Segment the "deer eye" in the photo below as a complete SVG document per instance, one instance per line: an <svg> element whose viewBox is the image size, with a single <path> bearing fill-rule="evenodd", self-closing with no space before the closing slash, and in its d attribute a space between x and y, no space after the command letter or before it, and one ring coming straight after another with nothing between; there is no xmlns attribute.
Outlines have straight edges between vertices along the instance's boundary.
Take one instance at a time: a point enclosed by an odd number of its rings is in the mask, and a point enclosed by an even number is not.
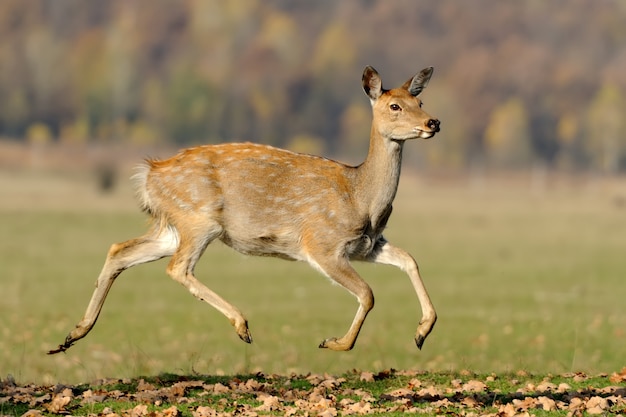
<svg viewBox="0 0 626 417"><path fill-rule="evenodd" d="M390 105L390 109L394 111L397 111L401 109L399 105L394 103Z"/></svg>

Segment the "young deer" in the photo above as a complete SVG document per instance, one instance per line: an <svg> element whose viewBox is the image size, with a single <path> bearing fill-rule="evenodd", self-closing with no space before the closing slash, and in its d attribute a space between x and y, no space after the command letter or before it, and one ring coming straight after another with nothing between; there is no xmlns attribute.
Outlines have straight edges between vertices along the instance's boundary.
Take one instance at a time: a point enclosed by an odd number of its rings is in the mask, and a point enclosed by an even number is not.
<svg viewBox="0 0 626 417"><path fill-rule="evenodd" d="M171 256L167 269L169 276L184 286L197 298L211 305L227 317L242 340L250 344L252 340L246 319L239 310L197 280L194 275L194 267L209 243L217 239L243 254L269 256L305 261L358 298L359 307L348 331L343 337L325 339L318 347L336 350L350 350L354 345L364 320L375 303L372 290L350 265L350 259L398 266L408 274L421 304L422 316L414 340L420 349L436 322L436 313L418 271L417 263L407 252L389 243L382 234L390 215L399 180L403 145L406 140L432 137L439 129L440 122L423 111L419 96L431 77L433 68L426 68L397 89L385 90L376 69L367 66L362 77L363 89L370 99L373 111L369 150L365 163L354 167L323 158L251 143L233 143L192 147L167 160L147 160L134 176L142 208L152 217L153 226L144 236L111 246L84 317L52 354L65 351L92 329L114 280L124 270L133 266Z"/></svg>

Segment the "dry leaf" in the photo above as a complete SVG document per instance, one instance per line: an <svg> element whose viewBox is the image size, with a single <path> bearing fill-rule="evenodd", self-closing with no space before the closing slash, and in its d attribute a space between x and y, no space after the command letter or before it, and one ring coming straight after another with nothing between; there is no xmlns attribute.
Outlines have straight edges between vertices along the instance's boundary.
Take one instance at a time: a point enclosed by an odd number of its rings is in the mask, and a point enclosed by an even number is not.
<svg viewBox="0 0 626 417"><path fill-rule="evenodd" d="M586 403L585 406L587 409L587 411L591 413L590 409L598 409L605 410L609 408L609 405L607 399L602 397L597 396L593 396L595 397L591 397Z"/></svg>
<svg viewBox="0 0 626 417"><path fill-rule="evenodd" d="M127 395L128 394L120 390L112 390L107 393L107 395L110 399L114 399L125 398Z"/></svg>
<svg viewBox="0 0 626 417"><path fill-rule="evenodd" d="M390 401L394 401L404 403L410 403L414 401L416 394L414 391L404 388L399 388L388 393L380 395L380 399Z"/></svg>
<svg viewBox="0 0 626 417"><path fill-rule="evenodd" d="M316 403L320 401L325 398L320 391L319 388L316 388L312 390L308 397L308 401L312 403Z"/></svg>
<svg viewBox="0 0 626 417"><path fill-rule="evenodd" d="M45 405L45 407L49 412L53 413L58 414L64 411L65 406L69 404L72 399L71 397L63 394L57 394L50 403Z"/></svg>
<svg viewBox="0 0 626 417"><path fill-rule="evenodd" d="M443 392L435 387L433 386L428 386L417 391L417 395L425 399L438 399L443 397Z"/></svg>
<svg viewBox="0 0 626 417"><path fill-rule="evenodd" d="M280 398L263 393L257 397L257 400L261 401L263 404L255 408L255 410L264 411L272 411L279 410L281 406Z"/></svg>
<svg viewBox="0 0 626 417"><path fill-rule="evenodd" d="M359 415L368 414L372 412L371 404L366 402L361 401L351 404L342 411L342 415L361 414Z"/></svg>
<svg viewBox="0 0 626 417"><path fill-rule="evenodd" d="M146 404L139 404L132 409L125 412L123 414L128 416L129 417L140 417L144 416L148 414L147 408L148 408Z"/></svg>
<svg viewBox="0 0 626 417"><path fill-rule="evenodd" d="M162 415L165 417L176 417L179 415L179 411L176 406L172 406L162 411Z"/></svg>
<svg viewBox="0 0 626 417"><path fill-rule="evenodd" d="M459 402L465 406L470 408L474 408L478 406L479 406L479 402L475 399L471 397L465 397Z"/></svg>
<svg viewBox="0 0 626 417"><path fill-rule="evenodd" d="M352 404L354 404L356 401L350 398L345 398L341 400L340 399L339 404L340 406L345 408Z"/></svg>
<svg viewBox="0 0 626 417"><path fill-rule="evenodd" d="M565 383L560 383L558 386L557 391L558 393L562 393L566 392L571 389L571 386L569 384Z"/></svg>
<svg viewBox="0 0 626 417"><path fill-rule="evenodd" d="M374 382L374 374L371 372L362 372L359 379L361 380L359 381L370 382Z"/></svg>
<svg viewBox="0 0 626 417"><path fill-rule="evenodd" d="M569 406L566 408L571 411L576 411L584 409L584 405L583 400L578 397L573 397L570 401Z"/></svg>
<svg viewBox="0 0 626 417"><path fill-rule="evenodd" d="M377 400L376 398L371 395L372 394L362 389L358 389L351 392L353 393L353 394L358 396L359 397L364 401L371 402L376 402Z"/></svg>
<svg viewBox="0 0 626 417"><path fill-rule="evenodd" d="M587 408L587 413L590 414L596 415L597 414L602 414L606 411L603 408L599 407L596 406L596 407Z"/></svg>
<svg viewBox="0 0 626 417"><path fill-rule="evenodd" d="M312 374L308 376L307 375L306 379L308 382L315 386L325 379L325 377L321 375L317 374Z"/></svg>
<svg viewBox="0 0 626 417"><path fill-rule="evenodd" d="M526 411L531 408L534 408L535 404L534 399L531 397L525 397L523 400L515 399L514 398L512 402L516 409L516 410L521 411Z"/></svg>
<svg viewBox="0 0 626 417"><path fill-rule="evenodd" d="M258 391L262 388L262 384L259 382L253 379L249 379L244 383L239 385L239 389L245 392L249 392Z"/></svg>
<svg viewBox="0 0 626 417"><path fill-rule="evenodd" d="M286 407L284 416L286 417L290 417L295 415L299 412L298 408L294 407Z"/></svg>
<svg viewBox="0 0 626 417"><path fill-rule="evenodd" d="M553 399L543 396L537 397L537 401L543 410L548 411L553 411L557 409L557 407L556 403Z"/></svg>
<svg viewBox="0 0 626 417"><path fill-rule="evenodd" d="M337 414L337 410L333 408L329 408L316 415L319 417L336 417L338 413Z"/></svg>
<svg viewBox="0 0 626 417"><path fill-rule="evenodd" d="M146 382L144 379L140 379L137 386L137 391L151 391L156 390L156 387L154 385L154 384Z"/></svg>
<svg viewBox="0 0 626 417"><path fill-rule="evenodd" d="M334 409L334 401L330 399L323 398L318 402L313 404L313 409L320 410Z"/></svg>
<svg viewBox="0 0 626 417"><path fill-rule="evenodd" d="M415 378L414 378L409 381L408 386L409 389L413 389L420 388L422 385L422 383L419 379Z"/></svg>
<svg viewBox="0 0 626 417"><path fill-rule="evenodd" d="M31 409L24 413L21 417L39 417L43 416L42 412L39 410Z"/></svg>
<svg viewBox="0 0 626 417"><path fill-rule="evenodd" d="M487 387L485 383L481 381L475 380L471 380L464 384L463 383L462 389L463 391L472 392L480 392L485 391Z"/></svg>
<svg viewBox="0 0 626 417"><path fill-rule="evenodd" d="M194 411L192 411L192 416L195 417L216 417L218 413L216 410L210 407L206 406L200 406Z"/></svg>
<svg viewBox="0 0 626 417"><path fill-rule="evenodd" d="M166 389L167 394L165 395L168 397L184 397L186 393L188 386L189 385L177 383Z"/></svg>
<svg viewBox="0 0 626 417"><path fill-rule="evenodd" d="M345 378L338 378L330 377L323 380L325 381L320 382L319 386L332 390L333 390L339 387L342 383L346 381Z"/></svg>
<svg viewBox="0 0 626 417"><path fill-rule="evenodd" d="M498 415L504 417L511 417L516 416L517 412L513 404L511 403L506 403L508 404L501 405L498 409Z"/></svg>
<svg viewBox="0 0 626 417"><path fill-rule="evenodd" d="M216 394L222 394L230 391L232 390L228 387L220 383L216 383L213 387L213 392Z"/></svg>
<svg viewBox="0 0 626 417"><path fill-rule="evenodd" d="M38 397L33 398L28 401L29 405L32 406L38 405L44 403L48 401L52 398L50 394L45 394L45 395Z"/></svg>
<svg viewBox="0 0 626 417"><path fill-rule="evenodd" d="M107 397L106 394L95 394L92 390L88 390L84 392L83 391L81 404L91 404L103 402Z"/></svg>
<svg viewBox="0 0 626 417"><path fill-rule="evenodd" d="M619 373L615 372L611 374L610 378L609 378L611 382L616 383L622 382L626 382L626 367L624 367Z"/></svg>
<svg viewBox="0 0 626 417"><path fill-rule="evenodd" d="M551 392L557 389L557 385L553 383L546 381L544 381L537 385L536 390L538 392Z"/></svg>

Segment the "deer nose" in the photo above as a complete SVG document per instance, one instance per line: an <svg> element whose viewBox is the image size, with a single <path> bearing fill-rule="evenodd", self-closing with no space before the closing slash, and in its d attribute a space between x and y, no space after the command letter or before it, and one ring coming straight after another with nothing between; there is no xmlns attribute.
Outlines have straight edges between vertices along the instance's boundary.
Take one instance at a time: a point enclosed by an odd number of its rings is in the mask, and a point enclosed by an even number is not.
<svg viewBox="0 0 626 417"><path fill-rule="evenodd" d="M428 128L435 132L439 132L440 130L440 121L436 119L430 119L429 121L428 119L427 126Z"/></svg>

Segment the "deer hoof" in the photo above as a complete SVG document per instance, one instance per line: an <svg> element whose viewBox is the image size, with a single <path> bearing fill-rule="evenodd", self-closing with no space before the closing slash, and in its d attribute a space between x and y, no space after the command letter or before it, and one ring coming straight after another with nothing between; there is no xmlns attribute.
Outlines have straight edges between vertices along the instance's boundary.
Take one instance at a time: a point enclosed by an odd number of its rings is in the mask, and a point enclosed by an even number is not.
<svg viewBox="0 0 626 417"><path fill-rule="evenodd" d="M62 344L58 346L58 348L50 350L46 353L49 355L57 354L58 353L65 352L68 348L72 346L72 344L69 344L69 346L66 342L66 344Z"/></svg>
<svg viewBox="0 0 626 417"><path fill-rule="evenodd" d="M424 342L425 341L425 337L421 335L417 335L415 339L416 346L421 350Z"/></svg>
<svg viewBox="0 0 626 417"><path fill-rule="evenodd" d="M244 329L245 330L239 331L237 333L240 338L240 339L249 344L253 343L252 342L252 337L250 332L248 328L247 327Z"/></svg>
<svg viewBox="0 0 626 417"><path fill-rule="evenodd" d="M330 338L326 339L320 343L319 348L325 348L336 351L347 351L352 349L352 345L347 345L343 343L341 343L338 339L333 337L334 338Z"/></svg>
<svg viewBox="0 0 626 417"><path fill-rule="evenodd" d="M252 343L252 338L251 334L249 330L247 321L244 319L240 320L242 321L236 322L232 319L231 323L234 327L236 332L240 339L247 343Z"/></svg>
<svg viewBox="0 0 626 417"><path fill-rule="evenodd" d="M246 327L245 331L239 332L237 332L237 333L240 338L240 339L249 344L253 343L252 342L252 337L248 329Z"/></svg>
<svg viewBox="0 0 626 417"><path fill-rule="evenodd" d="M333 339L326 339L320 343L318 347L321 348L329 348L328 344L330 340L336 341L336 338L331 338Z"/></svg>
<svg viewBox="0 0 626 417"><path fill-rule="evenodd" d="M66 348L62 345L59 345L58 348L54 349L48 351L47 354L50 355L56 354L61 352L65 352Z"/></svg>

